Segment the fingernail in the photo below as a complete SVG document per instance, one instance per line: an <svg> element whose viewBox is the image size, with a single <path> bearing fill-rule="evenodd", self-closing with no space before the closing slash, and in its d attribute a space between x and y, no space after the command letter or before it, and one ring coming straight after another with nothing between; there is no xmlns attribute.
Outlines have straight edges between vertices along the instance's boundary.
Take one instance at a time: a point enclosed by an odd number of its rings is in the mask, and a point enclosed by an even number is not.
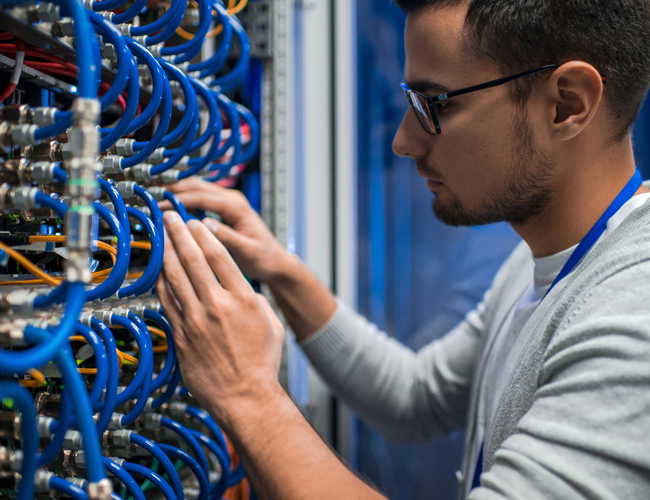
<svg viewBox="0 0 650 500"><path fill-rule="evenodd" d="M164 212L163 217L164 222L169 225L176 223L179 219L179 218L178 214L174 211L169 210L171 211L168 211Z"/></svg>
<svg viewBox="0 0 650 500"><path fill-rule="evenodd" d="M203 219L203 223L211 232L215 233L218 231L219 227L219 223L215 220L211 218L205 218Z"/></svg>
<svg viewBox="0 0 650 500"><path fill-rule="evenodd" d="M195 219L189 219L187 223L187 227L192 230L195 229L197 229L201 224L199 220Z"/></svg>

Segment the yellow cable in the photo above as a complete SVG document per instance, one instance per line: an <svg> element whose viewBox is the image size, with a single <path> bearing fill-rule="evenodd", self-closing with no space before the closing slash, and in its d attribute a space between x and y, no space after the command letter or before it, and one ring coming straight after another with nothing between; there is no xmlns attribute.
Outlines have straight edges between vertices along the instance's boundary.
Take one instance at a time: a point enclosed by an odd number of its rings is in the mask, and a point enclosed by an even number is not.
<svg viewBox="0 0 650 500"><path fill-rule="evenodd" d="M63 279L53 277L46 273L36 266L23 256L14 250L0 243L0 248L6 251L13 258L33 274L42 278L40 279L9 281L0 281L0 286L19 285L29 285L48 284L52 286L58 286ZM29 237L30 243L43 242L48 242L65 243L65 236L47 235ZM97 242L98 249L108 252L114 265L116 264L117 249L114 247L102 241ZM110 274L113 267L93 274L93 282L103 281L103 279ZM12 251L7 251L7 247ZM14 255L20 256L20 259Z"/></svg>
<svg viewBox="0 0 650 500"><path fill-rule="evenodd" d="M31 369L27 372L32 378L32 380L20 380L19 382L23 387L32 388L37 388L43 386L45 383L45 378L43 374L39 371L35 369Z"/></svg>
<svg viewBox="0 0 650 500"><path fill-rule="evenodd" d="M38 276L52 286L58 286L61 281L51 276L39 268L28 259L18 252L3 243L0 243L0 249L6 252L10 257L23 266L30 272L36 276Z"/></svg>
<svg viewBox="0 0 650 500"><path fill-rule="evenodd" d="M148 326L148 330L151 332L156 334L163 338L165 340L167 339L166 335L163 330L160 329L155 327Z"/></svg>
<svg viewBox="0 0 650 500"><path fill-rule="evenodd" d="M239 13L247 6L248 0L241 0L239 4L236 5L236 0L229 0L227 12L231 15L235 15ZM188 32L179 26L176 31L176 35L177 34L186 40L191 40L195 35ZM207 34L205 38L212 38L220 34L224 27L220 24ZM190 4L196 7L199 5L194 2L190 1ZM216 11L213 11L213 15L217 15Z"/></svg>

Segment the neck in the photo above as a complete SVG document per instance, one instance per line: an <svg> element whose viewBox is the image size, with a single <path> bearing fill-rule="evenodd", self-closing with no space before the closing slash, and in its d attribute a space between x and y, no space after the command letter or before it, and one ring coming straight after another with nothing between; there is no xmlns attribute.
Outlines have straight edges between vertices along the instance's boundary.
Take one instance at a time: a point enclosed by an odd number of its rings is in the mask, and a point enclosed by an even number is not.
<svg viewBox="0 0 650 500"><path fill-rule="evenodd" d="M555 254L579 243L604 213L635 173L635 163L630 142L625 140L621 145L610 148L604 156L579 159L574 159L557 180L553 198L546 209L532 220L520 225L513 225L513 229L527 242L535 257L543 257ZM650 191L643 186L635 194L639 194Z"/></svg>

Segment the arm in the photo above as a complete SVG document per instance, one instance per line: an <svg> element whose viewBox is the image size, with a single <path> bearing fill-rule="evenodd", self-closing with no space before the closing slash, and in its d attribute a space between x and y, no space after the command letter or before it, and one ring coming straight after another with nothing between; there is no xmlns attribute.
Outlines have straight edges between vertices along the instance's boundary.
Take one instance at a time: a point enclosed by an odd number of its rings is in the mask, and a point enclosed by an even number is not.
<svg viewBox="0 0 650 500"><path fill-rule="evenodd" d="M240 193L200 181L187 180L171 187L188 209L198 208L218 213L225 223L208 220L204 223L226 247L245 274L269 284L274 295L311 362L335 393L369 423L393 440L412 441L445 436L465 424L472 370L480 347L483 328L483 308L473 314L447 337L416 353L392 339L342 304L337 305L333 296L301 262L282 247Z"/></svg>
<svg viewBox="0 0 650 500"><path fill-rule="evenodd" d="M208 410L236 444L256 492L264 498L313 499L377 499L383 497L359 479L341 464L303 418L277 382L277 371L282 337L278 322L257 296L241 274L225 249L203 224L192 220L186 227L175 212L166 212L165 225L168 236L164 258L164 268L156 289L166 314L172 325L184 379L193 396Z"/></svg>
<svg viewBox="0 0 650 500"><path fill-rule="evenodd" d="M298 341L306 339L325 324L332 316L336 308L336 304L333 294L319 282L318 278L294 255L290 254L275 238L271 232L241 193L196 179L189 179L168 188L177 195L188 210L198 209L213 212L219 215L224 223L213 221L205 222L209 229L229 251L242 272L251 278L265 283L269 286L278 306L282 310ZM168 201L160 205L164 209L171 208Z"/></svg>

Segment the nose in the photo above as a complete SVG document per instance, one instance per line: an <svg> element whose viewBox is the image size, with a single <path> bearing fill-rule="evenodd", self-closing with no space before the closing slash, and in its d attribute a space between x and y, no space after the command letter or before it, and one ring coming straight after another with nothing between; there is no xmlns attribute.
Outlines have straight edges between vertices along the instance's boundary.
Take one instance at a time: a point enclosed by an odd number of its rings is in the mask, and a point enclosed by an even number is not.
<svg viewBox="0 0 650 500"><path fill-rule="evenodd" d="M392 147L395 154L406 157L410 157L415 159L424 157L428 154L431 136L424 131L411 107L405 114L394 138Z"/></svg>

